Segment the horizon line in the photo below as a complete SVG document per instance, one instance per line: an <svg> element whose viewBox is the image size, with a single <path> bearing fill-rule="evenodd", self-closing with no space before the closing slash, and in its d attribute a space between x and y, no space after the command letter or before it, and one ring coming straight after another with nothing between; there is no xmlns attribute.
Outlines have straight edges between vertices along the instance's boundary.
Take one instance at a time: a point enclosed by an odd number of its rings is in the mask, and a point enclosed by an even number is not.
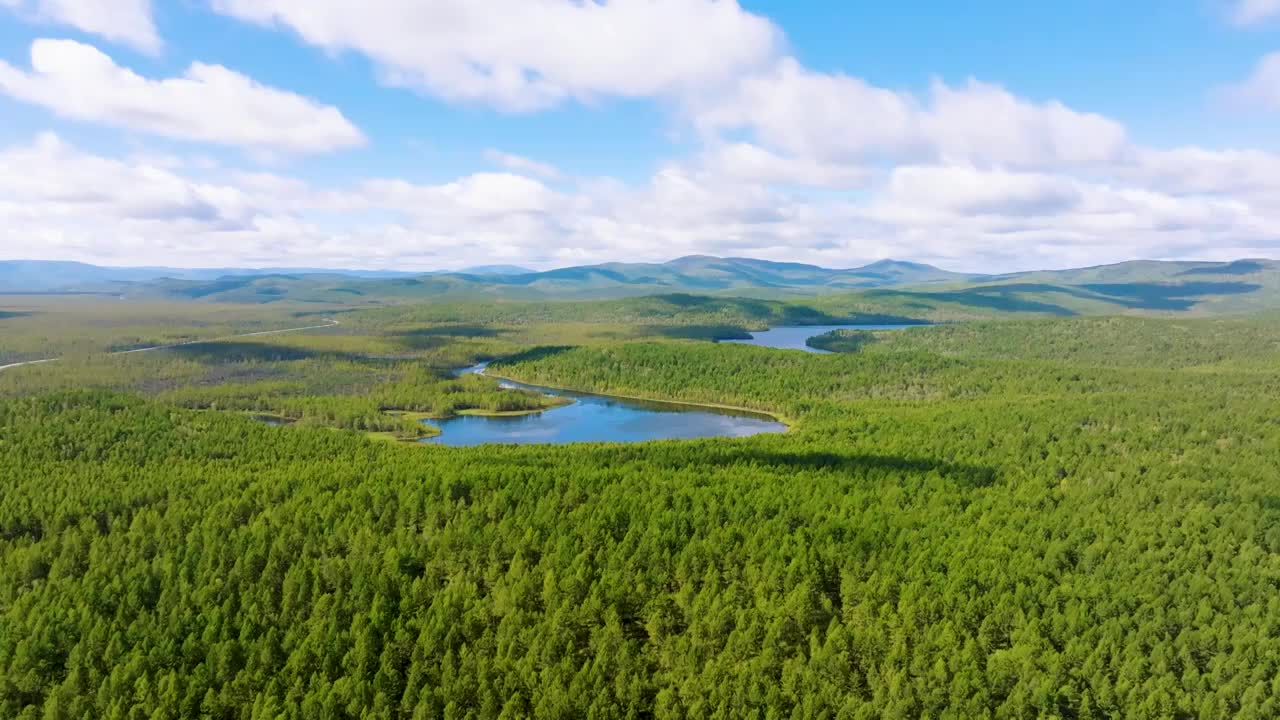
<svg viewBox="0 0 1280 720"><path fill-rule="evenodd" d="M405 275L449 274L460 275L511 274L539 274L561 270L599 267L618 264L664 266L691 259L762 262L771 264L801 266L830 271L858 271L877 265L894 263L916 265L962 275L993 277L1044 272L1099 269L1143 262L1178 264L1212 264L1227 265L1244 262L1276 262L1280 259L1257 256L1220 260L1189 258L1167 258L1133 257L1125 260L1089 265L1073 265L1057 267L1039 267L1001 272L957 271L938 264L897 258L884 258L865 261L862 265L831 266L795 261L783 261L740 255L721 256L705 254L690 254L659 261L643 260L608 260L589 263L551 266L540 269L517 263L484 263L468 267L401 270L389 267L374 268L345 266L327 267L252 265L213 265L209 266L157 265L111 265L83 260L24 258L0 258L0 265L18 263L58 263L75 264L110 270L171 270L201 272L224 271L239 271L266 274L286 273L306 275L374 273L391 273ZM488 273L476 271L495 267L505 267L526 271L519 273Z"/></svg>

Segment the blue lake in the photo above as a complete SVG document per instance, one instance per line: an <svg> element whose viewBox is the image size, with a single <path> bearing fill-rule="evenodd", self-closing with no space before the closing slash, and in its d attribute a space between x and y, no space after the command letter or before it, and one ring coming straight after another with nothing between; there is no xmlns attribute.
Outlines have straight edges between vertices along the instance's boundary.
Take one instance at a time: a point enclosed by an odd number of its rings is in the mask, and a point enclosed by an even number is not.
<svg viewBox="0 0 1280 720"><path fill-rule="evenodd" d="M813 325L811 326L789 326L777 327L764 331L753 333L751 339L735 340L723 340L719 342L753 345L781 349L801 350L812 353L827 353L827 351L811 347L805 343L809 339L839 329L878 331L897 330L921 326L919 325Z"/></svg>
<svg viewBox="0 0 1280 720"><path fill-rule="evenodd" d="M503 380L503 387L531 390L574 400L573 404L529 415L489 417L468 415L425 422L441 429L441 435L421 442L452 446L469 446L499 443L517 444L595 442L637 442L651 440L726 437L746 437L766 433L785 432L786 426L767 415L711 407L629 399L529 385ZM898 330L917 325L827 325L779 327L753 334L752 339L721 341L817 353L827 352L806 346L807 339L838 329L873 330ZM456 375L485 372L486 363L455 371Z"/></svg>
<svg viewBox="0 0 1280 720"><path fill-rule="evenodd" d="M709 407L627 399L534 386L503 380L502 386L515 389L527 389L574 400L572 404L530 415L493 417L479 416L463 416L442 420L423 421L442 429L441 435L422 442L452 446L470 446L498 443L517 444L595 442L635 442L651 440L727 437L746 437L764 433L783 433L787 426L766 415ZM481 372L481 365L460 372Z"/></svg>

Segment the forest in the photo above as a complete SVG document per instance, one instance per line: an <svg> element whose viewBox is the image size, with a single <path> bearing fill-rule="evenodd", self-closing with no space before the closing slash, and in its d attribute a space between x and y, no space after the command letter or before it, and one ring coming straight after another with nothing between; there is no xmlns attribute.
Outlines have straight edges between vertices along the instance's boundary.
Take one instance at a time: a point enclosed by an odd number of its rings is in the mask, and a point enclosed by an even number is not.
<svg viewBox="0 0 1280 720"><path fill-rule="evenodd" d="M0 320L0 353L28 358L47 346L63 359L0 373L0 718L1271 718L1280 715L1280 377L1280 317L1070 317L970 322L885 332L841 331L811 341L829 355L712 342L776 323L852 319L834 305L669 296L594 303L473 303L410 305L349 311L286 305L181 319L182 306L131 307L121 338L218 337L332 316L340 325L301 333L241 338L123 356L106 332L75 336L105 311L60 306ZM381 441L377 433L416 438L416 415L551 409L545 396L502 388L492 377L455 377L454 369L487 359L495 376L584 391L751 408L786 418L790 432L742 439L453 448ZM293 422L276 428L254 419L265 413ZM50 330L44 312L68 318Z"/></svg>

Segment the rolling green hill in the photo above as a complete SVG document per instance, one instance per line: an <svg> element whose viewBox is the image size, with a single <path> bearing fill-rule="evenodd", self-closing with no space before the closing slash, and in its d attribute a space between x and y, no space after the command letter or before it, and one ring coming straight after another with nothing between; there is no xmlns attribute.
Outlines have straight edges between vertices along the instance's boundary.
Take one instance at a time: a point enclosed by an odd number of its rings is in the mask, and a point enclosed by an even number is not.
<svg viewBox="0 0 1280 720"><path fill-rule="evenodd" d="M669 293L690 293L768 297L809 296L860 289L974 280L980 277L949 272L925 265L887 260L856 269L830 269L795 263L779 263L752 259L691 256L664 263L619 263L563 268L541 272L471 272L426 274L412 277L361 278L329 273L288 273L226 276L215 280L170 278L147 282L120 282L95 286L129 297L159 297L227 302L269 302L284 299L306 302L377 303L448 296L453 298L566 299L614 298Z"/></svg>
<svg viewBox="0 0 1280 720"><path fill-rule="evenodd" d="M459 301L601 300L677 294L781 300L802 303L834 315L887 315L940 321L967 320L1009 316L1060 316L1113 314L1167 314L1224 315L1280 308L1280 263L1269 260L1241 260L1220 263L1140 261L1098 267L998 275L966 275L915 263L884 261L851 270L752 259L691 256L664 263L612 263L535 272L436 273L393 277L358 277L337 272L291 272L227 275L215 279L174 277L145 281L91 283L74 289L107 292L128 299L169 300L247 304L287 302L353 306L384 306L432 300Z"/></svg>
<svg viewBox="0 0 1280 720"><path fill-rule="evenodd" d="M1037 272L993 277L975 281L895 288L884 288L814 299L810 304L830 314L862 313L906 316L937 321L956 321L1018 316L1066 317L1080 315L1185 315L1202 316L1229 315L1280 309L1280 263L1268 260L1247 260L1224 263L1194 263L1145 261L1082 269Z"/></svg>
<svg viewBox="0 0 1280 720"><path fill-rule="evenodd" d="M324 274L354 278L382 278L401 277L415 274L397 271L325 270L300 268L283 269L137 267L118 267L100 266L77 262L33 260L0 260L0 293L53 293L101 289L105 286L122 286L159 281L168 278L197 282L211 282L230 277L248 277L278 274ZM492 266L491 272L510 272L506 266Z"/></svg>

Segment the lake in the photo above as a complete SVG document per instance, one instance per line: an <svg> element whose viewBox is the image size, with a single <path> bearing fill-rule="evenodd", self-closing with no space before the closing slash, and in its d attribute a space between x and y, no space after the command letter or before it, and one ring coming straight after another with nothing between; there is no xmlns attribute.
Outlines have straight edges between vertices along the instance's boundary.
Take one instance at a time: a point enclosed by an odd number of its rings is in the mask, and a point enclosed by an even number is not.
<svg viewBox="0 0 1280 720"><path fill-rule="evenodd" d="M753 333L751 339L733 340L722 340L718 342L744 344L781 349L801 350L809 353L827 354L827 351L811 347L805 343L809 339L836 330L859 330L878 331L897 330L920 326L919 325L833 325L787 326L776 327L765 331Z"/></svg>
<svg viewBox="0 0 1280 720"><path fill-rule="evenodd" d="M554 389L502 380L501 386L514 389L530 389L549 395L574 399L574 404L529 415L492 417L468 415L441 420L423 421L441 429L441 434L421 442L451 446L470 446L498 443L523 444L558 444L584 442L637 442L641 441L722 437L732 438L784 432L787 426L763 414L691 405L635 400ZM481 372L484 364L460 372Z"/></svg>

